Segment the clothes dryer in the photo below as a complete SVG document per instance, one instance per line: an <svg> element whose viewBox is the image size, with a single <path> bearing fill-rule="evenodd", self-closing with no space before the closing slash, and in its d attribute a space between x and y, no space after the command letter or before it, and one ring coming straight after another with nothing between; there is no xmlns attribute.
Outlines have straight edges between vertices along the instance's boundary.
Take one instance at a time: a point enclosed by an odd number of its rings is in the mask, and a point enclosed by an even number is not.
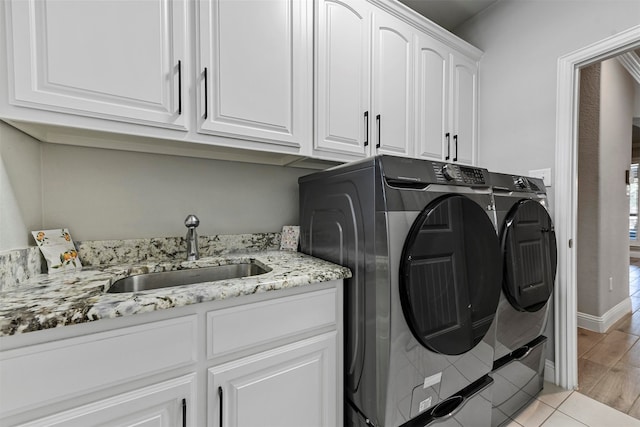
<svg viewBox="0 0 640 427"><path fill-rule="evenodd" d="M492 425L499 425L508 421L542 390L543 384L546 339L543 335L546 325L554 284L557 260L557 250L553 224L547 210L548 206L544 183L540 179L497 173L490 173L497 222L503 259L502 293L496 316L495 358L492 375L494 380Z"/></svg>
<svg viewBox="0 0 640 427"><path fill-rule="evenodd" d="M345 326L345 425L390 427L403 426L447 425L489 426L491 421L491 379L488 375L493 365L495 331L493 322L500 295L502 264L495 224L488 172L484 169L424 160L379 156L300 178L301 251L351 268L353 277L345 282L344 320Z"/></svg>

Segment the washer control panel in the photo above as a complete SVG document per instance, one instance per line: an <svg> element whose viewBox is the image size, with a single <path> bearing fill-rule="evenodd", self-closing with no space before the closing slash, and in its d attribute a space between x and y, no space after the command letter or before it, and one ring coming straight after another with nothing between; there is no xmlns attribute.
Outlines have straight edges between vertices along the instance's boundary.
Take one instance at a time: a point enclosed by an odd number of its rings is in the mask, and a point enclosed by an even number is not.
<svg viewBox="0 0 640 427"><path fill-rule="evenodd" d="M445 163L433 162L433 166L437 181L444 183L453 183L467 185L487 185L487 180L484 169Z"/></svg>
<svg viewBox="0 0 640 427"><path fill-rule="evenodd" d="M459 186L489 186L490 176L487 169L432 160L404 158L382 155L376 158L382 173L386 182L394 187L418 189L422 189L431 184L441 184Z"/></svg>

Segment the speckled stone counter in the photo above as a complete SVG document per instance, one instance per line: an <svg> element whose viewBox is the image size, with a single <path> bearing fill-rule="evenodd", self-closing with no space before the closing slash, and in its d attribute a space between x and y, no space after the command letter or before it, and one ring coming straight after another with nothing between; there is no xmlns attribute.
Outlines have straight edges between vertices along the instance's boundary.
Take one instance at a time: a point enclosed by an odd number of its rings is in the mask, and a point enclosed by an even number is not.
<svg viewBox="0 0 640 427"><path fill-rule="evenodd" d="M123 263L111 266L84 267L81 271L48 275L42 274L32 277L18 287L0 292L0 337L69 325L154 311L282 289L292 288L351 277L350 271L346 268L296 252L272 250L225 254L221 249L218 256L203 256L199 261L159 260L144 259L130 264ZM178 286L138 292L106 293L113 282L129 275L248 262L254 262L271 271L260 275L206 283ZM106 258L121 261L127 254L114 249ZM123 256L112 257L117 252Z"/></svg>

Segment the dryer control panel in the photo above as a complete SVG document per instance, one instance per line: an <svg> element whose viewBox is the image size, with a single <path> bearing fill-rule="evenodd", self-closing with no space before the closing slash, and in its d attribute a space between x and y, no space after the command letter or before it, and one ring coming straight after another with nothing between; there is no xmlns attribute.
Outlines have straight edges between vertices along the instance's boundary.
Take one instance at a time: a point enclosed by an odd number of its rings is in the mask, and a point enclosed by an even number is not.
<svg viewBox="0 0 640 427"><path fill-rule="evenodd" d="M395 185L409 186L412 188L422 188L430 184L439 184L469 186L489 186L489 173L486 169L443 162L419 159L403 158L388 156L379 156L378 159L385 179L388 183L391 182Z"/></svg>
<svg viewBox="0 0 640 427"><path fill-rule="evenodd" d="M434 170L438 182L447 183L456 183L466 185L487 185L487 180L485 176L485 170L478 168L457 165L455 164L438 164L434 162L433 165Z"/></svg>

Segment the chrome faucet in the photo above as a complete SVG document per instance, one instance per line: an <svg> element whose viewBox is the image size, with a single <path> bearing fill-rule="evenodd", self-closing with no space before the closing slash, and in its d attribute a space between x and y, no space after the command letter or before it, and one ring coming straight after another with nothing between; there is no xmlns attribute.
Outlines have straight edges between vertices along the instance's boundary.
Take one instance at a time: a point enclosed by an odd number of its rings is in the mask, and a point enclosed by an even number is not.
<svg viewBox="0 0 640 427"><path fill-rule="evenodd" d="M198 239L196 231L196 227L198 227L200 221L195 215L191 214L185 219L185 226L189 229L186 236L187 252L187 261L191 261L198 260L199 258Z"/></svg>

